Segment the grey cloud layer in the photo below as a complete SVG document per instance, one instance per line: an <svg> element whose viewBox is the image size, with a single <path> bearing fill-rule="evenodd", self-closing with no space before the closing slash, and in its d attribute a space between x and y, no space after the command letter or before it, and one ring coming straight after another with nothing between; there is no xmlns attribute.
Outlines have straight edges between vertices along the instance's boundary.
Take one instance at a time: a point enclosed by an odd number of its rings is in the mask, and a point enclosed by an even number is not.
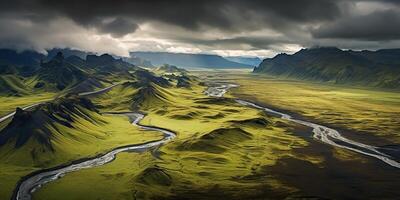
<svg viewBox="0 0 400 200"><path fill-rule="evenodd" d="M334 18L340 14L340 10L336 2L331 0L298 0L294 1L284 0L254 0L250 1L242 0L199 0L195 1L179 0L171 0L141 1L119 0L112 1L108 0L99 0L95 1L81 0L33 0L29 1L22 0L2 1L3 12L28 12L68 16L80 24L86 25L94 23L100 18L106 17L125 16L134 18L138 20L155 20L173 24L191 29L196 29L203 25L207 25L212 27L234 29L238 25L229 18L234 16L249 17L254 14L262 19L267 19L273 16L290 21L301 22L325 20ZM234 11L237 13L231 13L228 11Z"/></svg>
<svg viewBox="0 0 400 200"><path fill-rule="evenodd" d="M348 39L369 40L395 40L400 39L400 10L391 9L391 10L375 12L364 16L353 16L343 19L333 22L335 23L323 25L319 28L313 31L313 35L318 38L344 38Z"/></svg>
<svg viewBox="0 0 400 200"><path fill-rule="evenodd" d="M400 40L400 2L393 0L243 0L199 0L195 1L183 0L157 0L153 1L111 0L99 0L95 1L83 0L18 0L10 1L0 0L0 14L3 19L0 23L1 29L6 31L0 32L0 46L9 46L13 43L23 46L34 46L35 37L39 37L39 41L44 41L46 37L46 31L34 29L36 34L29 36L29 34L18 34L14 36L7 28L17 23L13 31L29 32L32 28L21 24L26 23L46 29L48 23L61 19L70 19L84 30L94 30L101 34L108 34L117 39L139 30L141 25L145 23L157 23L166 24L155 37L202 47L221 49L241 49L245 50L275 48L280 45L291 44L296 44L300 46L341 44L346 39L346 45L354 44L353 48L368 46L371 41L375 41L374 46L381 45L383 49L387 41L394 40ZM354 10L358 3L369 3L382 4L386 9L365 14L361 14ZM67 41L64 45L74 44L73 38L64 35L61 25L53 29L55 36L51 36L51 32L47 33L54 40L60 39L59 35ZM276 34L268 35L250 35L257 30L268 30ZM215 30L221 33L224 37L210 37L207 33L211 30ZM192 37L190 33L196 33L196 37ZM61 41L53 45L63 45ZM178 26L180 30L172 28ZM83 46L81 42L75 42ZM52 45L47 43L46 47ZM186 32L187 36L182 37Z"/></svg>

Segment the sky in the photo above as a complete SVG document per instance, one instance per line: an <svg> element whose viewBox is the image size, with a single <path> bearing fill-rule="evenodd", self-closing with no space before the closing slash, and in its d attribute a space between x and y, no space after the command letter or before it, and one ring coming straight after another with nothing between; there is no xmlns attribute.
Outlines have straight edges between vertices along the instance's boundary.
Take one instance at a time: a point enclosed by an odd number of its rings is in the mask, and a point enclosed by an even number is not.
<svg viewBox="0 0 400 200"><path fill-rule="evenodd" d="M154 1L116 0L99 0L95 1L83 0L0 0L0 48L10 48L20 50L35 50L41 52L53 48L69 48L102 53L110 53L121 56L128 56L130 51L161 51L185 53L199 53L216 54L224 56L248 56L271 57L279 53L293 53L303 48L318 46L334 46L344 49L362 50L367 49L398 48L400 44L400 1L394 0L207 0L158 0Z"/></svg>

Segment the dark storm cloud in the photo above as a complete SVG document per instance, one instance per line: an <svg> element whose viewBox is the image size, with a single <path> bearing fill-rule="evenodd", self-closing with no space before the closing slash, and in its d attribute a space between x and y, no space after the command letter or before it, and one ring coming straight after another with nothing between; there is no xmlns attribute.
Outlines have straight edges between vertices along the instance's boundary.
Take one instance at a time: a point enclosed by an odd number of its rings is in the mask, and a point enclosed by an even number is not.
<svg viewBox="0 0 400 200"><path fill-rule="evenodd" d="M399 10L388 10L384 11L374 12L364 16L355 16L339 20L331 24L322 25L321 27L313 31L314 37L321 38L341 38L348 39L371 40L393 40L400 39L400 14Z"/></svg>
<svg viewBox="0 0 400 200"><path fill-rule="evenodd" d="M98 30L102 32L103 33L110 33L112 36L117 37L121 37L125 35L130 33L135 32L138 27L139 26L135 23L129 20L122 18L118 17L118 18L113 19L110 21L102 22L98 22L100 23L96 24Z"/></svg>
<svg viewBox="0 0 400 200"><path fill-rule="evenodd" d="M265 49L269 49L274 46L282 44L294 43L287 38L276 36L265 36L259 37L261 36L255 37L257 36L251 37L241 36L239 37L235 37L223 39L197 39L186 37L174 38L174 42L175 41L182 43L195 43L193 44L208 46L217 48L222 47L228 47L236 50L244 47L241 45L246 45L248 50Z"/></svg>
<svg viewBox="0 0 400 200"><path fill-rule="evenodd" d="M250 16L256 16L267 21L259 23L268 23L275 24L272 20L302 22L326 20L332 19L340 14L340 10L337 5L336 1L328 0L298 0L294 1L284 0L254 0L250 1L240 0L215 0L211 1L199 0L195 1L181 0L176 0L140 1L118 0L113 1L99 0L94 1L82 0L34 0L30 1L18 0L16 1L8 2L1 6L4 12L24 12L59 15L64 15L83 25L96 25L96 22L99 18L121 16L129 17L141 21L152 20L159 21L187 28L196 30L202 25L224 29L235 29L242 24L237 24L230 18L244 18L251 21ZM126 26L130 24L122 23L118 26Z"/></svg>
<svg viewBox="0 0 400 200"><path fill-rule="evenodd" d="M98 0L94 1L84 0L0 0L0 47L17 46L21 48L34 48L38 49L49 48L53 46L68 46L73 45L77 48L100 48L105 49L115 47L115 52L127 52L134 44L126 41L143 42L135 45L142 48L149 41L154 42L153 46L182 47L209 51L218 50L239 50L292 49L324 44L335 45L345 48L358 48L382 45L382 49L398 43L400 39L400 1L394 0L155 0L151 1L137 0ZM101 45L91 45L99 41Z"/></svg>

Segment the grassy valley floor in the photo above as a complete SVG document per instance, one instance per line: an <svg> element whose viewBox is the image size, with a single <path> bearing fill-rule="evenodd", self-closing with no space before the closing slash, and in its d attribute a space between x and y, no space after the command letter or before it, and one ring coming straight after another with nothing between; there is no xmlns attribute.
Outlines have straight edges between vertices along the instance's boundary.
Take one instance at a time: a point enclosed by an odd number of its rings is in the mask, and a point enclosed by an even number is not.
<svg viewBox="0 0 400 200"><path fill-rule="evenodd" d="M378 160L350 151L330 146L313 139L311 129L279 118L275 116L250 107L243 106L235 102L236 98L246 99L295 116L336 128L348 137L367 144L380 145L396 144L400 139L393 131L398 131L400 122L394 117L399 114L400 96L397 92L386 92L274 79L269 77L254 76L246 72L234 71L219 71L215 72L196 72L201 81L222 81L236 83L241 87L231 89L223 98L208 97L203 93L207 88L204 84L193 79L189 87L159 86L163 82L141 84L127 83L116 86L106 93L93 96L91 100L101 112L124 112L139 111L147 114L140 124L159 127L175 131L177 136L174 140L162 146L143 152L126 152L118 154L115 161L101 166L72 172L57 180L45 185L33 194L34 199L224 199L301 199L307 198L348 199L384 198L389 199L400 195L397 190L400 178L398 170ZM98 126L94 131L102 133L113 131L108 137L94 143L91 139L84 144L66 145L69 157L61 156L57 162L63 162L102 152L115 146L161 138L159 134L140 131L128 123L126 118L112 115L99 115L108 124ZM6 188L0 194L10 190L21 175L35 169L12 164L1 167L2 177L7 181Z"/></svg>
<svg viewBox="0 0 400 200"><path fill-rule="evenodd" d="M116 197L120 199L126 199L191 198L214 198L218 196L244 197L248 198L266 192L278 197L284 191L291 191L295 189L281 185L278 180L271 177L264 180L260 179L256 182L252 181L251 176L265 166L273 166L280 157L300 157L310 162L317 163L321 161L319 157L297 155L292 152L293 149L307 146L307 142L303 139L294 135L293 130L303 130L305 127L299 127L253 109L241 106L228 98L220 99L210 98L203 94L206 87L194 86L190 89L169 88L163 91L166 97L163 102L155 99L150 100L155 105L143 104L143 110L147 115L141 124L166 128L177 132L178 136L174 141L150 152L141 154L133 153L123 153L118 156L116 161L103 166L71 173L64 178L45 186L35 194L35 198L56 197L58 192L65 190L70 191L71 196L65 196L65 199L83 199L89 197L93 199L112 199ZM95 188L102 188L105 181L116 186L115 190L100 191L87 188L77 187L72 183L84 183ZM255 194L250 194L264 187L278 190L262 191ZM101 103L101 96L93 101ZM104 105L109 105L107 101L103 101ZM87 192L83 197L78 195ZM117 110L125 110L117 106ZM247 191L241 195L241 190ZM116 107L111 106L111 110Z"/></svg>
<svg viewBox="0 0 400 200"><path fill-rule="evenodd" d="M239 97L251 100L302 116L325 124L352 130L361 129L366 136L361 139L367 144L388 144L389 138L371 142L369 138L396 137L389 132L399 127L387 119L396 115L397 93L385 92L376 92L359 89L345 89L338 87L283 81L236 72L227 74L227 72L198 74L212 81L226 81L239 83L241 87L233 89L224 98L218 99L206 97L203 93L206 87L194 85L191 89L173 88L163 89L157 88L147 101L142 103L142 111L147 113L141 124L166 128L177 132L178 136L171 142L163 146L144 153L123 153L118 155L116 161L99 167L73 172L63 178L45 186L34 194L35 199L55 198L60 199L227 199L285 199L321 198L336 199L351 198L355 199L376 198L391 198L399 195L396 189L399 182L400 176L395 169L378 160L346 150L335 148L312 139L312 133L309 128L294 124L257 110L237 104L233 99ZM118 105L113 103L112 91L108 96L100 96L92 100L102 106L102 111L128 111L132 108L127 105L128 99L120 95L118 101L126 103ZM367 109L370 113L364 117L373 119L372 111L385 113L385 117L380 118L372 124L351 123L364 120L359 113ZM375 133L372 128L378 128L380 122L386 122L385 132ZM339 124L342 114L352 122ZM126 95L137 91L124 88L115 88L119 90L127 90ZM71 195L61 196L57 195L66 191ZM391 102L386 106L385 101ZM323 114L328 112L337 114ZM76 184L84 186L78 188ZM313 102L301 105L308 101ZM366 98L369 94L372 98Z"/></svg>
<svg viewBox="0 0 400 200"><path fill-rule="evenodd" d="M369 136L383 136L374 141L368 141L375 145L383 145L391 142L395 144L400 143L400 136L398 133L400 130L400 117L400 92L396 91L387 91L371 88L360 88L343 85L336 85L290 80L284 80L266 76L252 74L245 72L236 72L232 73L225 71L215 73L207 78L233 82L241 86L231 89L231 94L236 97L245 99L266 105L270 108L283 111L324 124L337 128L349 131L353 131L353 136L358 136L360 140L370 140Z"/></svg>

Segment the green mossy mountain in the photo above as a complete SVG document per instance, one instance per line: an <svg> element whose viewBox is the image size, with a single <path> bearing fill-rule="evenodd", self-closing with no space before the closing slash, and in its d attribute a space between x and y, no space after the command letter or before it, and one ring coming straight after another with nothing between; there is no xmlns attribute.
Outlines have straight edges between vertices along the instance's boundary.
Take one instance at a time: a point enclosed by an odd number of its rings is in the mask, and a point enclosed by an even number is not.
<svg viewBox="0 0 400 200"><path fill-rule="evenodd" d="M56 54L54 50L49 52L53 57L48 56L46 59L41 59L37 65L35 63L30 67L17 65L19 62L14 62L13 57L9 58L5 55L1 55L9 60L0 65L0 95L9 96L19 96L40 91L50 91L52 92L65 91L77 93L91 91L97 88L103 88L105 83L111 83L115 80L126 79L131 79L135 77L130 73L141 69L120 59L117 59L110 55L104 54L100 56L94 55L88 55L86 60L81 58L81 54L76 55L69 53L70 57L65 57L61 51L57 52ZM0 50L0 54L8 51ZM37 57L34 57L32 62L36 61ZM24 56L29 58L29 54Z"/></svg>
<svg viewBox="0 0 400 200"><path fill-rule="evenodd" d="M158 71L165 73L188 73L188 71L184 69L180 68L178 68L178 67L174 65L165 64L157 68L157 72Z"/></svg>
<svg viewBox="0 0 400 200"><path fill-rule="evenodd" d="M104 54L99 56L95 55L88 55L86 58L86 62L88 66L94 68L99 71L106 72L117 72L134 70L138 69L135 66L122 60L123 59L116 59L112 56L108 54Z"/></svg>
<svg viewBox="0 0 400 200"><path fill-rule="evenodd" d="M134 95L132 99L132 108L133 110L137 110L140 108L151 108L153 104L154 105L163 106L169 103L170 102L170 98L168 97L172 94L170 94L165 91L160 87L152 83L141 86L138 90Z"/></svg>
<svg viewBox="0 0 400 200"><path fill-rule="evenodd" d="M31 111L25 111L18 107L12 120L5 128L0 131L0 147L10 142L16 148L20 148L30 141L30 140L47 150L53 151L53 142L57 142L57 134L67 136L65 132L61 131L62 127L73 128L73 124L76 118L83 119L92 123L97 123L95 119L90 117L90 112L97 112L96 108L89 100L82 98L69 96L71 97L56 99L55 101L43 104L38 106Z"/></svg>
<svg viewBox="0 0 400 200"><path fill-rule="evenodd" d="M63 90L68 87L83 81L87 79L88 75L84 71L65 61L63 54L60 51L53 59L48 62L41 64L41 68L37 71L37 75L40 82L45 84L49 83L53 85L59 90Z"/></svg>
<svg viewBox="0 0 400 200"><path fill-rule="evenodd" d="M303 49L292 55L284 54L280 54L272 58L265 59L259 66L254 69L254 73L263 73L281 77L308 80L328 82L340 84L353 84L358 85L400 89L400 59L400 49L392 49L373 51L346 51L333 47L322 47L318 48Z"/></svg>
<svg viewBox="0 0 400 200"><path fill-rule="evenodd" d="M151 83L153 83L162 87L167 87L171 86L171 84L168 80L153 73L149 71L145 70L138 70L133 73L133 74L136 79L139 83L141 85L147 85Z"/></svg>

